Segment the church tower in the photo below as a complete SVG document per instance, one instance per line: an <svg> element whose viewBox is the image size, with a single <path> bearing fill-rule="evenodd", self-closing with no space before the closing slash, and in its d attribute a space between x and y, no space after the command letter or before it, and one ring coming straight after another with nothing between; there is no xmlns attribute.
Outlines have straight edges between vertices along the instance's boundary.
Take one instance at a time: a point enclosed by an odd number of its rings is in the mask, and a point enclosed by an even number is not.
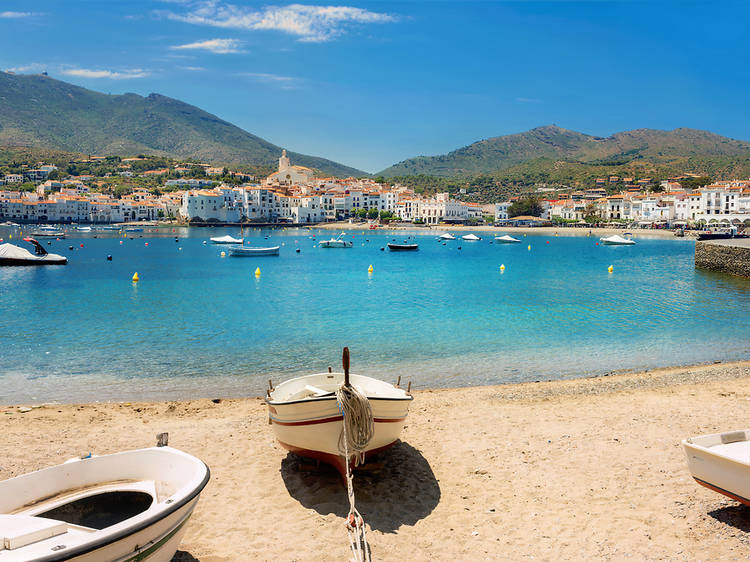
<svg viewBox="0 0 750 562"><path fill-rule="evenodd" d="M285 149L283 149L282 154L282 155L279 159L279 167L278 169L279 173L285 172L290 166L290 161L288 157L287 158L287 153Z"/></svg>

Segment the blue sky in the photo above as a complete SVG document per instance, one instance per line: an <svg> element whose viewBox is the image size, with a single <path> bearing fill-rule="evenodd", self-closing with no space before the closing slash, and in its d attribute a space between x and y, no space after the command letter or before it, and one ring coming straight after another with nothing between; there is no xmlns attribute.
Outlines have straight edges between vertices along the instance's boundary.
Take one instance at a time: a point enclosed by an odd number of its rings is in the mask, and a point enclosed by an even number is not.
<svg viewBox="0 0 750 562"><path fill-rule="evenodd" d="M750 10L749 2L446 2L409 2L289 4L213 0L127 1L104 0L56 1L0 1L0 69L29 73L46 70L53 77L106 93L159 93L191 103L272 142L298 152L323 156L373 173L408 157L443 153L481 139L551 124L601 136L628 129L694 127L750 141L750 38L747 32Z"/></svg>

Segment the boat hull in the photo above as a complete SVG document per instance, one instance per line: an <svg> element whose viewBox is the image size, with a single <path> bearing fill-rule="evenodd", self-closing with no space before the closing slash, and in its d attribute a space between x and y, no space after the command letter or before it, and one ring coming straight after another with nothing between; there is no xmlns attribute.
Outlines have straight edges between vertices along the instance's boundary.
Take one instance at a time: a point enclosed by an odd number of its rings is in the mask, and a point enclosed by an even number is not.
<svg viewBox="0 0 750 562"><path fill-rule="evenodd" d="M691 475L698 484L745 504L750 506L750 464L749 460L750 443L747 439L747 431L710 435L690 439L682 442Z"/></svg>
<svg viewBox="0 0 750 562"><path fill-rule="evenodd" d="M67 258L62 257L58 259L26 259L4 258L0 258L0 266L33 266L56 265L63 265L67 264Z"/></svg>
<svg viewBox="0 0 750 562"><path fill-rule="evenodd" d="M392 244L390 243L386 245L390 251L414 251L418 250L418 244Z"/></svg>
<svg viewBox="0 0 750 562"><path fill-rule="evenodd" d="M229 255L235 257L245 257L268 256L279 256L279 247L274 247L270 248L229 248Z"/></svg>

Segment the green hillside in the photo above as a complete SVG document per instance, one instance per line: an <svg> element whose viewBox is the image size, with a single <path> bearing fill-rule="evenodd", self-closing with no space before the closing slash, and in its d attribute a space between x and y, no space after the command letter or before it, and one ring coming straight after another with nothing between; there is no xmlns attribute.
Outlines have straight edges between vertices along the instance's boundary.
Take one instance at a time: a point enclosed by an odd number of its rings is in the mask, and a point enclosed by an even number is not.
<svg viewBox="0 0 750 562"><path fill-rule="evenodd" d="M403 161L377 174L387 177L417 175L421 174L444 177L465 177L489 174L499 178L506 178L505 170L515 176L514 167L531 163L530 174L538 173L538 181L550 181L559 167L574 167L577 171L569 179L582 179L590 173L599 174L623 172L630 166L671 170L675 173L689 171L703 174L715 169L732 169L734 159L746 162L750 155L750 143L727 138L709 132L684 128L667 131L641 129L619 133L606 138L592 136L554 126L544 126L522 133L491 138L477 142L444 155L434 156L421 156Z"/></svg>
<svg viewBox="0 0 750 562"><path fill-rule="evenodd" d="M219 165L238 165L267 166L276 164L281 152L281 148L198 108L177 100L157 94L144 97L135 94L109 95L93 91L41 75L22 75L0 72L0 145L38 147L54 150L103 155L131 155L141 153L202 161ZM362 171L322 158L289 152L293 164L311 167L324 174L337 176L366 175Z"/></svg>

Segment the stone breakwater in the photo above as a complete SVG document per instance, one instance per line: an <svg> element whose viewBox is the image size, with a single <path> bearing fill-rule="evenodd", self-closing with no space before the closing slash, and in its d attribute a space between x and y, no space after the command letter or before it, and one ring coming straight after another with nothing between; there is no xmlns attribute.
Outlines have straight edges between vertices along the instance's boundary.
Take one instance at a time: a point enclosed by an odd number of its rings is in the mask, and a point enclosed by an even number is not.
<svg viewBox="0 0 750 562"><path fill-rule="evenodd" d="M695 266L706 269L714 270L741 276L750 277L750 239L729 239L725 240L717 240L696 242L695 251Z"/></svg>

